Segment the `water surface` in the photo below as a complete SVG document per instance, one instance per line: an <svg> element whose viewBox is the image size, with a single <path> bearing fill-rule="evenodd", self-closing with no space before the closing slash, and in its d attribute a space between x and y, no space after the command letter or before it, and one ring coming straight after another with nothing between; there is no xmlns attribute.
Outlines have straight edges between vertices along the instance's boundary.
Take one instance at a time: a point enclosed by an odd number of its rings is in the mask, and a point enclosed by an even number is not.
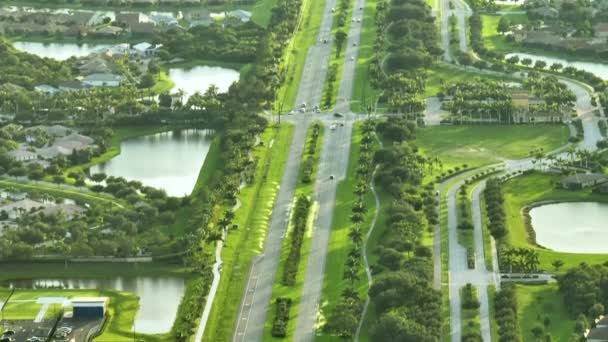
<svg viewBox="0 0 608 342"><path fill-rule="evenodd" d="M16 49L41 57L53 58L57 60L66 60L71 57L83 57L97 51L112 46L107 44L89 44L85 43L81 44L71 43L52 43L30 42L17 41L13 43Z"/></svg>
<svg viewBox="0 0 608 342"><path fill-rule="evenodd" d="M505 56L506 59L512 56L518 56L520 59L529 58L534 62L541 60L546 62L548 67L555 63L559 63L566 67L570 66L580 70L583 70L594 74L598 77L605 80L608 79L608 64L605 64L593 62L573 61L569 61L565 59L560 58L543 56L531 54L523 53L510 53Z"/></svg>
<svg viewBox="0 0 608 342"><path fill-rule="evenodd" d="M215 66L195 66L197 67L187 69L181 68L170 68L169 73L169 77L175 84L175 85L171 92L176 92L180 89L184 90L187 98L198 91L202 94L213 84L218 87L219 92L226 92L232 83L239 80L239 72L235 70L227 68Z"/></svg>
<svg viewBox="0 0 608 342"><path fill-rule="evenodd" d="M608 253L608 204L591 202L566 203L548 204L533 208L530 212L533 227L536 233L537 243L547 248L560 252L583 253Z"/></svg>
<svg viewBox="0 0 608 342"><path fill-rule="evenodd" d="M198 129L188 129L159 133L126 140L121 143L121 151L119 155L104 163L93 166L90 170L91 174L103 172L109 176L122 177L128 180L136 180L145 185L165 190L169 196L181 196L188 195L192 192L212 141L213 131Z"/></svg>

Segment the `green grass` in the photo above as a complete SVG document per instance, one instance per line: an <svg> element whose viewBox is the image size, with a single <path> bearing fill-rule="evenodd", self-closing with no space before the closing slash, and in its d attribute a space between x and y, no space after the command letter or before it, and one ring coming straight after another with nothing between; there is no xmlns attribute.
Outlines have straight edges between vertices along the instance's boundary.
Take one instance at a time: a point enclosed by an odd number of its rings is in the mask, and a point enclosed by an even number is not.
<svg viewBox="0 0 608 342"><path fill-rule="evenodd" d="M291 41L289 46L285 49L284 62L283 68L285 69L286 80L283 85L279 90L277 96L277 110L279 103L283 103L283 111L287 111L293 108L296 98L302 74L306 60L308 49L312 46L317 43L317 38L320 27L325 5L325 1L303 0L300 26Z"/></svg>
<svg viewBox="0 0 608 342"><path fill-rule="evenodd" d="M471 333L479 335L480 333L480 312L478 307L474 309L466 309L463 307L461 307L462 331L462 336L466 336L467 334ZM463 297L464 287L460 289L460 294L461 298ZM473 289L477 297L477 292L475 287L473 285Z"/></svg>
<svg viewBox="0 0 608 342"><path fill-rule="evenodd" d="M487 289L489 305L489 312L491 339L493 341L499 341L498 330L498 325L496 319L496 309L495 305L496 289L495 285L488 285Z"/></svg>
<svg viewBox="0 0 608 342"><path fill-rule="evenodd" d="M155 83L153 87L152 88L152 92L156 94L170 93L171 89L175 86L175 84L169 77L165 71L161 71L158 75L155 75L154 80L155 78Z"/></svg>
<svg viewBox="0 0 608 342"><path fill-rule="evenodd" d="M66 186L61 186L36 182L32 182L10 179L0 179L0 187L5 188L11 188L26 192L43 192L53 196L72 199L78 201L103 205L111 205L122 204L122 201L107 194L97 193Z"/></svg>
<svg viewBox="0 0 608 342"><path fill-rule="evenodd" d="M341 298L342 291L350 285L343 277L346 260L352 244L348 234L351 227L350 216L351 210L356 198L353 194L358 181L356 171L360 148L360 143L363 136L361 123L354 125L346 178L338 184L337 189L335 206L327 254L321 299L321 322L324 322L326 317L332 313L335 306ZM365 215L365 220L361 225L362 233L365 235L370 227L375 208L375 198L369 190L363 199L368 210ZM362 266L359 273L359 280L354 287L359 293L361 298L365 298L368 289L367 280L363 266ZM316 341L329 341L339 340L339 337L321 333L316 336Z"/></svg>
<svg viewBox="0 0 608 342"><path fill-rule="evenodd" d="M292 302L290 310L287 333L287 338L293 336L295 329L304 279L310 248L313 227L319 207L318 202L315 201L312 205L310 210L303 242L300 250L301 256L296 277L296 283L292 286L286 286L282 284L282 276L289 253L292 239L293 225L291 220L288 229L288 236L284 239L281 252L280 261L273 288L269 309L264 328L264 341L275 340L282 340L271 335L272 325L276 315L275 306L275 302L278 297L286 297L291 298ZM303 196L312 197L323 140L324 127L321 125L314 155L315 167L310 182L306 183L302 181L303 168L299 169L297 184L295 191L295 197ZM302 162L307 159L307 152L312 140L313 126L311 125L308 130L302 158Z"/></svg>
<svg viewBox="0 0 608 342"><path fill-rule="evenodd" d="M554 183L560 180L561 176L536 173L514 178L505 183L503 190L505 200L506 222L509 232L506 238L506 242L513 247L526 247L533 248L539 253L540 269L549 271L553 271L552 262L559 259L564 262L563 270L574 267L583 262L591 264L599 264L608 261L608 254L583 254L558 252L533 246L527 240L528 236L520 210L524 206L535 202L547 200L570 201L587 201L608 202L608 197L600 194L593 194L590 189L579 191L572 191L554 187Z"/></svg>
<svg viewBox="0 0 608 342"><path fill-rule="evenodd" d="M550 323L545 332L550 333L553 341L570 341L574 328L574 321L570 316L565 306L563 297L559 291L557 283L543 285L516 285L516 294L518 306L518 311L517 315L522 341L534 341L535 339L531 332L532 328L538 324L543 325L543 321L545 317L549 317Z"/></svg>
<svg viewBox="0 0 608 342"><path fill-rule="evenodd" d="M337 70L335 80L332 82L326 77L323 88L323 99L321 102L321 107L325 109L335 108L337 101L342 73L344 63L355 63L349 59L352 56L346 56L346 52L348 45L348 40L350 32L350 27L353 19L354 3L353 1L349 1L349 6L346 11L345 24L343 27L338 27L338 17L340 12L343 11L338 1L332 24L332 29L331 34L333 38L337 34L335 33L341 30L347 34L347 37L344 42L340 53L338 56L338 47L334 38L328 66L337 65ZM325 101L328 88L329 88L329 83L333 83L333 91L331 97L331 102L328 106Z"/></svg>
<svg viewBox="0 0 608 342"><path fill-rule="evenodd" d="M501 15L481 15L482 19L483 29L482 34L486 48L504 54L512 52L517 49L518 44L512 41L510 41L504 36L497 32L497 28ZM528 23L528 19L526 14L508 14L503 16L508 18L512 24L520 24L524 25Z"/></svg>
<svg viewBox="0 0 608 342"><path fill-rule="evenodd" d="M366 105L374 105L380 95L381 91L373 87L371 83L371 76L369 73L369 69L374 53L374 43L376 39L376 29L375 16L378 0L369 0L365 2L364 12L361 25L362 25L358 53L358 57L356 61L355 74L351 105L352 110L356 112L363 113L367 111Z"/></svg>
<svg viewBox="0 0 608 342"><path fill-rule="evenodd" d="M489 228L489 220L487 216L487 212L485 200L483 193L480 196L481 215L482 223L483 238L484 248L484 254L487 271L493 271L494 266L493 263L493 257L491 239L491 234Z"/></svg>
<svg viewBox="0 0 608 342"><path fill-rule="evenodd" d="M542 148L546 151L551 151L567 143L569 133L566 125L491 125L465 126L433 126L417 130L417 144L426 156L439 157L442 161L445 169L466 164L470 167L485 165L499 162L501 158L510 159L526 158L532 149Z"/></svg>
<svg viewBox="0 0 608 342"><path fill-rule="evenodd" d="M278 131L273 127L268 127L261 137L264 142L264 146L255 150L254 155L259 159L255 172L254 178L256 182L243 188L239 196L242 205L236 212L234 222L239 228L230 232L226 240L226 244L222 251L223 266L221 279L205 333L204 340L209 341L226 341L231 338L235 321L238 315L242 292L247 280L252 258L262 252L263 245L276 196L277 195L293 132L293 125L282 125ZM272 138L274 143L270 145Z"/></svg>
<svg viewBox="0 0 608 342"><path fill-rule="evenodd" d="M269 23L271 18L272 10L275 7L277 0L261 0L257 1L252 10L252 21L259 25L263 27L267 27Z"/></svg>
<svg viewBox="0 0 608 342"><path fill-rule="evenodd" d="M427 97L436 96L441 89L442 82L453 82L466 81L476 77L481 77L485 79L490 79L500 81L505 81L516 80L506 77L502 77L491 74L483 74L476 72L462 69L443 63L434 63L427 72L427 77L428 75L424 96Z"/></svg>

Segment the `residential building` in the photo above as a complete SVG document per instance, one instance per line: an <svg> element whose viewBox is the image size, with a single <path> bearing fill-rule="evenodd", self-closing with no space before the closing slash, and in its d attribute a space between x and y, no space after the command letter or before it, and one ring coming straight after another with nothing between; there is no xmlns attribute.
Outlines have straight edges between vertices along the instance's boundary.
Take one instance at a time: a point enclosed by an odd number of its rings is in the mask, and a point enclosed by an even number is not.
<svg viewBox="0 0 608 342"><path fill-rule="evenodd" d="M546 6L543 7L535 8L529 10L528 13L544 18L557 18L559 15L559 11L556 9L552 7Z"/></svg>
<svg viewBox="0 0 608 342"><path fill-rule="evenodd" d="M83 84L90 86L99 86L116 87L120 85L122 81L122 76L108 73L95 73L97 74L92 74L85 77L82 81Z"/></svg>
<svg viewBox="0 0 608 342"><path fill-rule="evenodd" d="M111 37L115 37L120 35L123 34L124 30L123 28L115 26L105 26L100 28L92 33L98 36Z"/></svg>
<svg viewBox="0 0 608 342"><path fill-rule="evenodd" d="M596 328L589 330L585 333L585 337L587 342L608 342L608 330L607 326L602 328Z"/></svg>
<svg viewBox="0 0 608 342"><path fill-rule="evenodd" d="M562 178L561 183L563 188L571 190L577 190L597 185L608 182L608 176L601 174L576 174Z"/></svg>
<svg viewBox="0 0 608 342"><path fill-rule="evenodd" d="M0 206L0 212L4 212L8 215L9 219L13 220L26 214L45 208L47 205L41 202L34 201L29 199L25 199L10 203Z"/></svg>
<svg viewBox="0 0 608 342"><path fill-rule="evenodd" d="M608 38L608 23L599 23L593 26L595 37L600 38L604 38L602 39Z"/></svg>
<svg viewBox="0 0 608 342"><path fill-rule="evenodd" d="M37 159L37 155L35 152L29 151L26 147L22 145L18 149L7 152L7 155L17 161L23 162L28 161L35 160Z"/></svg>
<svg viewBox="0 0 608 342"><path fill-rule="evenodd" d="M231 18L235 18L242 23L248 22L251 20L252 14L251 12L238 9L239 10L235 10L231 11L225 13L227 19Z"/></svg>
<svg viewBox="0 0 608 342"><path fill-rule="evenodd" d="M88 85L84 84L80 81L76 80L72 80L70 81L62 81L58 83L58 86L59 90L64 91L75 91L82 90L88 88Z"/></svg>
<svg viewBox="0 0 608 342"><path fill-rule="evenodd" d="M50 205L44 208L38 212L44 216L53 216L62 215L65 219L69 221L73 219L78 216L82 215L86 210L82 207L78 205L74 204L59 204L55 205Z"/></svg>
<svg viewBox="0 0 608 342"><path fill-rule="evenodd" d="M110 73L111 69L109 66L108 62L103 59L99 57L94 57L85 62L81 65L77 67L81 75L88 75L98 73Z"/></svg>
<svg viewBox="0 0 608 342"><path fill-rule="evenodd" d="M34 90L39 92L44 93L48 95L53 95L58 92L60 90L50 85L43 84L34 87Z"/></svg>

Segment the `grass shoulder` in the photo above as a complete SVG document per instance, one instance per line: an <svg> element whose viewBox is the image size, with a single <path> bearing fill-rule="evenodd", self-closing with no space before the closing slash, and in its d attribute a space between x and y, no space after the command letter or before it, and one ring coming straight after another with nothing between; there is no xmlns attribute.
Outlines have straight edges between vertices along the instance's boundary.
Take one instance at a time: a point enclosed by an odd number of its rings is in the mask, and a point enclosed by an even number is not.
<svg viewBox="0 0 608 342"><path fill-rule="evenodd" d="M255 182L248 185L242 189L238 197L243 205L236 211L233 223L239 228L229 233L221 255L223 260L222 275L205 333L204 340L217 341L230 340L236 320L243 288L245 287L249 270L253 257L261 253L272 211L279 187L287 157L293 133L293 126L285 124L278 127L268 127L263 133L261 139L264 144L255 149L253 155L258 160L253 178Z"/></svg>

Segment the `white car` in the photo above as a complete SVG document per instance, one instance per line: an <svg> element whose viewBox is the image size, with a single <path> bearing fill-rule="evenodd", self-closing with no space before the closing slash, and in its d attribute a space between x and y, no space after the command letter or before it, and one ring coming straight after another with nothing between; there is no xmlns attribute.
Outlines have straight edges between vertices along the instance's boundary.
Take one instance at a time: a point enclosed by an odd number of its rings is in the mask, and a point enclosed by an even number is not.
<svg viewBox="0 0 608 342"><path fill-rule="evenodd" d="M351 56L351 61L354 61L355 57L354 59L354 56Z"/></svg>

